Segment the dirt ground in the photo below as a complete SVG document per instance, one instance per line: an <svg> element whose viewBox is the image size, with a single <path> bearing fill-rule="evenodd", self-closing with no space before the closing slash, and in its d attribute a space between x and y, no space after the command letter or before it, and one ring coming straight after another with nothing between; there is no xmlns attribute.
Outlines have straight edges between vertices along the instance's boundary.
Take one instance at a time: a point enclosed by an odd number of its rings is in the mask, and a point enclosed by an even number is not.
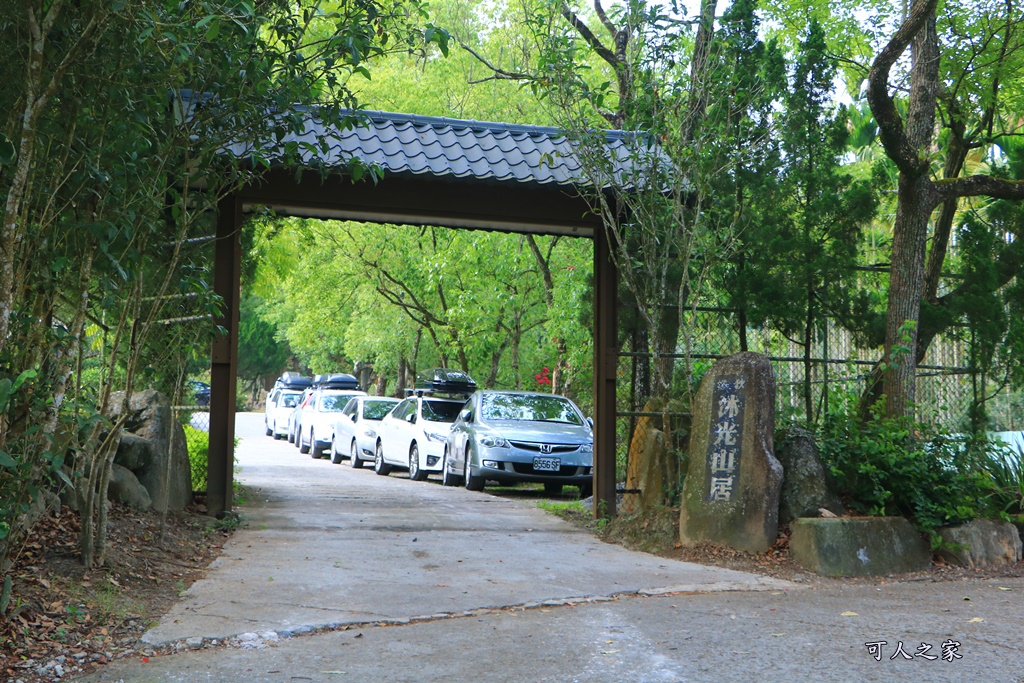
<svg viewBox="0 0 1024 683"><path fill-rule="evenodd" d="M13 583L11 604L5 617L0 617L0 681L31 683L54 681L88 671L115 658L138 655L137 640L207 568L231 533L231 524L218 523L195 508L170 514L161 535L161 514L114 505L110 511L108 556L104 567L85 572L77 546L79 526L77 514L65 506L57 516L40 522L12 569Z"/></svg>
<svg viewBox="0 0 1024 683"><path fill-rule="evenodd" d="M140 648L137 639L165 613L182 592L201 577L238 522L219 523L203 514L201 506L170 515L162 537L160 514L115 506L111 511L109 553L105 567L85 573L77 550L78 516L65 507L57 517L41 522L15 565L12 604L5 619L0 619L0 681L28 683L49 683L86 672L118 657L148 657L155 653ZM675 542L678 510L665 510L662 514L642 519L623 517L609 524L596 523L589 513L570 507L557 513L606 541L674 559L729 568L814 585L857 582L882 584L893 581L949 581L1024 576L1024 562L973 571L935 561L927 572L869 579L831 579L808 573L791 560L785 527L774 548L765 553L747 553L709 544L684 549ZM530 499L530 492L519 491L508 497Z"/></svg>

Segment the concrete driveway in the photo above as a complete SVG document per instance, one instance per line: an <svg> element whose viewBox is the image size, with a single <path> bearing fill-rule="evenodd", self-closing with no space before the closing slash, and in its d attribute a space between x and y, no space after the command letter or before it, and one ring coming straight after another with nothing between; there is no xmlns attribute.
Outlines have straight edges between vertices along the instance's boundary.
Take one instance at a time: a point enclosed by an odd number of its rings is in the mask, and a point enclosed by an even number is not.
<svg viewBox="0 0 1024 683"><path fill-rule="evenodd" d="M764 577L663 559L608 545L529 504L407 479L403 472L386 477L302 455L289 444L263 436L262 415L238 415L240 478L251 495L241 510L248 524L230 540L208 573L144 638L147 643L177 647L176 655L119 661L83 681L608 681L1000 681L1024 683L1024 581L835 585L811 590ZM898 641L911 659L896 653ZM873 651L865 643L886 641Z"/></svg>

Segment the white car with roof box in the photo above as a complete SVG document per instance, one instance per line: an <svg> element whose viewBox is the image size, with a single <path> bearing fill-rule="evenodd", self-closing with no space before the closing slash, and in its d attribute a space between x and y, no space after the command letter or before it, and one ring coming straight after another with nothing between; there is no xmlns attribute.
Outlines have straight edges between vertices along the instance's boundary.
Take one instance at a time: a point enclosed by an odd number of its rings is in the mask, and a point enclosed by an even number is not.
<svg viewBox="0 0 1024 683"><path fill-rule="evenodd" d="M267 398L265 408L265 421L266 435L279 439L285 438L288 434L289 420L290 414L295 408L305 388L309 387L312 382L311 378L303 376L295 372L286 372L277 381Z"/></svg>
<svg viewBox="0 0 1024 683"><path fill-rule="evenodd" d="M382 419L378 427L374 459L374 468L378 475L387 475L395 467L407 469L411 480L422 481L432 472L440 472L449 430L469 395L475 390L475 382L463 372L441 368L435 368L420 375L411 394Z"/></svg>
<svg viewBox="0 0 1024 683"><path fill-rule="evenodd" d="M310 393L291 418L295 433L295 442L301 453L310 453L314 459L320 459L330 447L333 433L333 424L352 396L365 396L366 392L360 390L357 379L350 374L337 373L329 375L319 375L315 377Z"/></svg>

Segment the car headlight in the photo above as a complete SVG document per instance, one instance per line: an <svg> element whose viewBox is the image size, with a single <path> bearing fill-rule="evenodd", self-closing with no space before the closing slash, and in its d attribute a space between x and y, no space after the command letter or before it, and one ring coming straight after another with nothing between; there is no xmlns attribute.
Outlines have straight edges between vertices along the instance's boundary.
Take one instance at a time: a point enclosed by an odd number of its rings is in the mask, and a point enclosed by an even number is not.
<svg viewBox="0 0 1024 683"><path fill-rule="evenodd" d="M593 442L588 442L581 445L578 452L585 453L591 453L593 450Z"/></svg>
<svg viewBox="0 0 1024 683"><path fill-rule="evenodd" d="M371 429L367 429L363 432L366 437L373 438L377 435L376 434L375 430Z"/></svg>
<svg viewBox="0 0 1024 683"><path fill-rule="evenodd" d="M447 439L447 435L438 433L424 432L425 436L427 437L428 441L441 442L445 442Z"/></svg>
<svg viewBox="0 0 1024 683"><path fill-rule="evenodd" d="M508 448L509 446L508 442L503 438L495 435L477 435L477 442L484 447L493 448Z"/></svg>

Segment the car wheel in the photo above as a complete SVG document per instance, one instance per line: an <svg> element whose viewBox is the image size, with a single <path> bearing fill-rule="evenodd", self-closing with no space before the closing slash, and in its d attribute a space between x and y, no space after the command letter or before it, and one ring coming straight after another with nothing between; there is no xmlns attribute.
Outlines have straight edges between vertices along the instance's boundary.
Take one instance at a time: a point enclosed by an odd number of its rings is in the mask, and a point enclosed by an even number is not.
<svg viewBox="0 0 1024 683"><path fill-rule="evenodd" d="M363 467L364 462L359 456L359 450L357 441L353 438L350 448L350 463L353 468L360 469Z"/></svg>
<svg viewBox="0 0 1024 683"><path fill-rule="evenodd" d="M474 475L471 466L471 457L467 448L465 465L464 484L466 489L472 491L483 491L485 484L484 478Z"/></svg>
<svg viewBox="0 0 1024 683"><path fill-rule="evenodd" d="M287 441L290 443L294 443L295 439L294 438L294 431L290 429L287 435Z"/></svg>
<svg viewBox="0 0 1024 683"><path fill-rule="evenodd" d="M455 475L450 472L448 460L448 449L446 446L442 463L442 486L454 486L458 483Z"/></svg>
<svg viewBox="0 0 1024 683"><path fill-rule="evenodd" d="M409 475L411 480L416 481L423 481L427 479L428 473L420 468L418 445L413 443L410 450L409 459Z"/></svg>
<svg viewBox="0 0 1024 683"><path fill-rule="evenodd" d="M588 483L579 486L579 495L580 499L590 498L593 494L593 487L592 483Z"/></svg>
<svg viewBox="0 0 1024 683"><path fill-rule="evenodd" d="M331 457L332 464L341 464L344 456L337 448L337 438L333 437L331 444L331 451L332 459Z"/></svg>
<svg viewBox="0 0 1024 683"><path fill-rule="evenodd" d="M267 424L265 420L265 435L268 436L275 436L273 431Z"/></svg>
<svg viewBox="0 0 1024 683"><path fill-rule="evenodd" d="M563 487L562 483L544 482L544 488L545 494L551 496L557 496L561 495Z"/></svg>
<svg viewBox="0 0 1024 683"><path fill-rule="evenodd" d="M392 468L391 465L384 462L383 450L380 441L376 445L374 465L374 470L378 475L385 476L389 474Z"/></svg>
<svg viewBox="0 0 1024 683"><path fill-rule="evenodd" d="M309 446L312 458L316 459L320 459L324 457L325 451L322 447L318 447L313 431L311 429L310 436Z"/></svg>
<svg viewBox="0 0 1024 683"><path fill-rule="evenodd" d="M299 444L299 449L300 453L305 454L310 453L310 446L303 440L301 430L300 431L297 440ZM313 441L313 434L311 430L310 435L310 445ZM317 455L312 456L315 458L320 457Z"/></svg>

